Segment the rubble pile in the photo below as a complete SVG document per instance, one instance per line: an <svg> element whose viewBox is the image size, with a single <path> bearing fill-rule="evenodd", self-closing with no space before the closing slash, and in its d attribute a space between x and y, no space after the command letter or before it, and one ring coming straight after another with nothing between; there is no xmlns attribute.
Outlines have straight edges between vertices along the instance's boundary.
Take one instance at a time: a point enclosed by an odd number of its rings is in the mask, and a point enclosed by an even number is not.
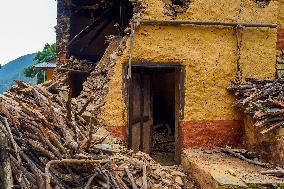
<svg viewBox="0 0 284 189"><path fill-rule="evenodd" d="M107 94L108 90L108 85L110 80L113 73L113 69L117 59L122 53L125 47L126 38L114 37L110 42L108 47L106 50L104 55L100 61L96 66L95 70L91 72L87 80L83 85L84 86L80 96L77 98L78 102L78 106L84 107L84 111L82 112L83 116L88 117L94 116L96 112L93 110L97 110L104 104L104 100Z"/></svg>
<svg viewBox="0 0 284 189"><path fill-rule="evenodd" d="M89 71L89 72L93 70L94 70L94 69L96 65L96 63L90 62L86 60L81 60L74 58L76 57L71 56L70 58L64 60L64 63L60 66L60 70L57 71L59 71L63 70L64 71L72 70Z"/></svg>
<svg viewBox="0 0 284 189"><path fill-rule="evenodd" d="M17 85L1 96L0 111L0 131L5 134L8 141L8 147L1 150L1 155L2 159L1 164L11 162L13 183L15 187L28 188L143 188L191 188L192 185L187 184L187 176L177 167L164 167L154 161L147 155L141 152L135 153L126 149L120 140L110 137L108 132L101 126L97 124L95 119L91 119L87 121L81 117L79 110L76 109L76 101L68 99L68 91L62 91L57 95L48 92L47 88L39 85L33 86L17 80ZM9 175L9 170L5 168L6 174L3 175Z"/></svg>
<svg viewBox="0 0 284 189"><path fill-rule="evenodd" d="M248 114L252 115L256 122L255 127L262 129L261 134L272 132L284 126L284 77L283 77L273 80L261 80L253 78L247 78L245 83L240 85L232 84L228 87L228 90L234 93L239 99L236 101L235 106L243 111Z"/></svg>
<svg viewBox="0 0 284 189"><path fill-rule="evenodd" d="M163 133L155 133L154 131L153 136L153 151L157 152L170 153L174 153L175 151L175 141L174 136L169 136Z"/></svg>

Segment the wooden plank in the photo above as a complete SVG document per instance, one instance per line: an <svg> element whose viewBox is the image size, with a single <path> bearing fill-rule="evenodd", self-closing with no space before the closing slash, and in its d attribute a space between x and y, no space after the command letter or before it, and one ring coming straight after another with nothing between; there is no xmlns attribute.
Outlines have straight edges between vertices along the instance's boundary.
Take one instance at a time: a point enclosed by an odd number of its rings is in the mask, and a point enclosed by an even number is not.
<svg viewBox="0 0 284 189"><path fill-rule="evenodd" d="M181 131L179 123L180 115L180 93L182 85L182 76L183 78L181 71L183 69L176 69L175 72L175 110L175 156L174 158L177 163L180 163L181 161L181 152L182 148L181 135Z"/></svg>
<svg viewBox="0 0 284 189"><path fill-rule="evenodd" d="M131 139L131 149L135 151L139 151L141 144L140 146L141 138L140 140L141 132L141 128L140 130L141 124L140 125L141 119L141 109L140 111L141 105L140 106L141 102L140 96L141 90L140 84L141 82L140 74L136 72L134 72L132 76L132 95L131 93L132 99L131 98L132 108L132 117L131 124L130 126L132 130L131 133L132 134ZM140 118L140 120L137 124L137 121L135 125L133 122L133 118L138 118L136 117Z"/></svg>
<svg viewBox="0 0 284 189"><path fill-rule="evenodd" d="M127 136L128 142L128 148L131 148L132 146L132 127L133 111L133 96L132 98L133 94L132 83L132 78L128 78L130 79L127 79L128 90L128 94L127 98L128 104L127 102L128 106L128 132Z"/></svg>
<svg viewBox="0 0 284 189"><path fill-rule="evenodd" d="M165 68L175 68L182 67L182 65L174 62L156 62L140 61L136 61L138 62L133 62L132 67L133 68L158 68L162 69Z"/></svg>
<svg viewBox="0 0 284 189"><path fill-rule="evenodd" d="M277 24L271 23L264 23L246 22L232 22L220 21L202 20L158 20L152 19L154 20L149 20L145 19L147 20L141 20L140 22L141 24L158 25L199 25L218 26L239 27L241 26L244 27L260 27L277 28Z"/></svg>
<svg viewBox="0 0 284 189"><path fill-rule="evenodd" d="M142 70L140 73L140 150L143 151L144 147L144 140L143 142L144 136L144 130L143 128L144 124L143 120L144 114L144 78L143 74L144 74Z"/></svg>
<svg viewBox="0 0 284 189"><path fill-rule="evenodd" d="M140 117L136 117L132 119L132 124L136 124L141 122L141 118ZM148 116L143 116L142 122L144 123L149 121L150 119L150 117Z"/></svg>
<svg viewBox="0 0 284 189"><path fill-rule="evenodd" d="M144 122L143 129L143 152L150 154L151 150L152 139L151 130L153 123L153 119L151 113L151 95L150 82L150 78L151 80L150 74L145 74L143 75L144 83L144 117L148 117L149 119L148 118L147 122Z"/></svg>

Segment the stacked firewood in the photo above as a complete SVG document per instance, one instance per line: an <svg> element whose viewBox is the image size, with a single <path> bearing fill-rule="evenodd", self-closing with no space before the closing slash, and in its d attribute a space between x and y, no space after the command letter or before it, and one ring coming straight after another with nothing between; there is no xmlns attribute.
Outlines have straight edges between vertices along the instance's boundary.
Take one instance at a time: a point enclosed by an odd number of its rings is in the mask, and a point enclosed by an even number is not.
<svg viewBox="0 0 284 189"><path fill-rule="evenodd" d="M0 96L0 131L7 139L7 147L1 149L1 164L4 169L6 180L5 185L11 187L12 181L15 188L124 188L185 188L186 176L178 167L164 167L156 163L147 155L141 152L135 153L125 148L122 142L117 139L110 137L106 130L101 126L97 124L95 119L91 118L87 121L80 116L79 112L76 108L76 101L68 97L68 91L62 91L58 94L52 94L48 92L44 86L38 85L34 86L18 81L17 85L4 94ZM11 168L7 168L9 163Z"/></svg>
<svg viewBox="0 0 284 189"><path fill-rule="evenodd" d="M261 134L269 133L278 129L284 126L284 77L274 80L262 80L251 78L247 78L245 83L240 85L232 84L228 87L228 90L234 92L239 99L236 101L235 106L243 111L248 114L252 115L255 121L256 121L255 126L261 129Z"/></svg>

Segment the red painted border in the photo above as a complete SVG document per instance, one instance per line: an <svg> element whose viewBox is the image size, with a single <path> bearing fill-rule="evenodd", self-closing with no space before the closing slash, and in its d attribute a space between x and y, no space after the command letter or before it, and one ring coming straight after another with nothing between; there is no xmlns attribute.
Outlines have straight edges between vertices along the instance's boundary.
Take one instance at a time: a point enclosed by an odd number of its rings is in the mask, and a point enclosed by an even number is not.
<svg viewBox="0 0 284 189"><path fill-rule="evenodd" d="M282 28L278 28L277 31L277 38L276 49L279 50L283 50L284 48L284 29Z"/></svg>
<svg viewBox="0 0 284 189"><path fill-rule="evenodd" d="M195 121L181 121L182 144L184 148L204 147L223 146L227 145L238 146L242 144L243 140L244 132L243 121L237 120L212 120L214 121L206 120L199 120Z"/></svg>
<svg viewBox="0 0 284 189"><path fill-rule="evenodd" d="M107 126L106 129L107 130L111 133L112 136L119 138L122 140L126 140L126 127L124 126Z"/></svg>
<svg viewBox="0 0 284 189"><path fill-rule="evenodd" d="M181 121L180 123L181 129L182 147L185 148L209 147L230 145L233 146L238 146L242 145L243 141L244 133L244 124L242 120L198 120L196 121ZM122 140L126 141L127 138L126 133L126 126L107 126L106 129L110 132L112 136L119 138Z"/></svg>

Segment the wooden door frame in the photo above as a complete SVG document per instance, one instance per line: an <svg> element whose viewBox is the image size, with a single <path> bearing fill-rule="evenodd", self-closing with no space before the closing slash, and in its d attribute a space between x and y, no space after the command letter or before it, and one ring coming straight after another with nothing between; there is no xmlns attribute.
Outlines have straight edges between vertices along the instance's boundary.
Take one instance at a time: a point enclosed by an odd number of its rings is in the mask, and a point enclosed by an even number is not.
<svg viewBox="0 0 284 189"><path fill-rule="evenodd" d="M179 164L181 159L182 143L182 134L180 124L180 120L184 119L183 118L184 102L184 83L185 71L184 66L174 62L156 62L141 61L137 62L133 62L132 67L133 68L152 68L156 69L171 68L175 69L180 74L175 74L175 115L175 161ZM132 79L128 79L126 78L128 67L126 63L123 67L124 73L123 73L125 85L126 87L126 94L127 106L128 122L126 130L127 140L129 149L132 145L132 127L131 129L133 115L132 114L133 110L132 99Z"/></svg>

